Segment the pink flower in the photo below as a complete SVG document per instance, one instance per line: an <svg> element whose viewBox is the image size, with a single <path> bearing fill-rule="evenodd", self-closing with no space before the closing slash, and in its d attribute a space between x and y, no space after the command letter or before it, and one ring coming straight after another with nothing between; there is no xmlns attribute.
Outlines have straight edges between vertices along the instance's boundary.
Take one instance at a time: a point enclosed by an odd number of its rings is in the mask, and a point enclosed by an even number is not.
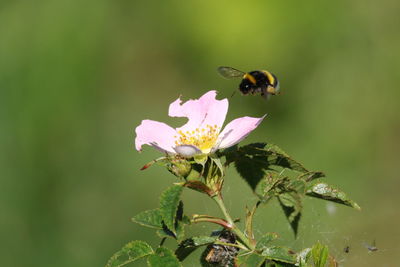
<svg viewBox="0 0 400 267"><path fill-rule="evenodd" d="M238 118L232 121L225 126L224 130L220 131L225 120L228 108L228 99L216 100L216 91L209 91L197 100L190 100L182 104L180 98L169 105L169 116L174 117L184 117L188 118L188 122L181 127L175 129L164 123L151 120L143 120L140 125L136 128L136 134L135 145L137 150L141 151L143 145L150 145L163 152L170 154L178 154L185 157L192 157L197 154L209 154L214 152L219 149L230 147L238 143L242 140L252 131L258 126L265 116L260 118L246 117Z"/></svg>

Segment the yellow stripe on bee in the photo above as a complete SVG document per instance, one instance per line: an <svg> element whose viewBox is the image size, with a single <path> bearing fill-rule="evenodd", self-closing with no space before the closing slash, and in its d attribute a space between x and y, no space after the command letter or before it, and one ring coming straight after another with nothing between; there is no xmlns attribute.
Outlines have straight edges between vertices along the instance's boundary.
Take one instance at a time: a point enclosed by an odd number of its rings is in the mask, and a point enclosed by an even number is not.
<svg viewBox="0 0 400 267"><path fill-rule="evenodd" d="M267 76L267 77L271 85L273 85L275 83L275 79L273 75L269 72L264 70L261 71Z"/></svg>
<svg viewBox="0 0 400 267"><path fill-rule="evenodd" d="M251 74L247 73L245 75L244 73L243 79L247 79L252 83L255 85L256 84L256 80Z"/></svg>
<svg viewBox="0 0 400 267"><path fill-rule="evenodd" d="M273 86L268 86L267 88L267 92L273 95L277 94L277 92L276 88L272 87Z"/></svg>

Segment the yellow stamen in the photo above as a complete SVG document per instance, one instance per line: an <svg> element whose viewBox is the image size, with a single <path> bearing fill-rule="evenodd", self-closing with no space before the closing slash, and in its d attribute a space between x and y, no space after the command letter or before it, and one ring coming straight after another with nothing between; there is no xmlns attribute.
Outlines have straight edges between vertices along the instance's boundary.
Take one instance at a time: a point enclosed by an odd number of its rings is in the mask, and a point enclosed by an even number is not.
<svg viewBox="0 0 400 267"><path fill-rule="evenodd" d="M176 145L193 145L197 147L204 153L209 153L214 146L218 138L220 128L216 125L212 126L211 125L207 125L201 129L197 128L195 130L189 131L184 132L180 130L178 132L179 136L175 142Z"/></svg>

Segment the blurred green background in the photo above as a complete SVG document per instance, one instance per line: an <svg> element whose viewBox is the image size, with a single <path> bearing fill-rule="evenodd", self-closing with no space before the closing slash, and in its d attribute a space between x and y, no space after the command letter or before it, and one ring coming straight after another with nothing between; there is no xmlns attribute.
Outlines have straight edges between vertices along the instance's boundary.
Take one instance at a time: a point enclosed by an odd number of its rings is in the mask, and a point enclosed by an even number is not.
<svg viewBox="0 0 400 267"><path fill-rule="evenodd" d="M243 70L268 69L280 78L282 94L266 102L260 97L241 97L238 93L231 99L228 121L239 116L260 116L268 112L268 118L244 142L266 141L276 143L311 170L325 170L329 183L337 185L361 205L361 213L341 205L328 214L326 203L316 200L306 200L298 241L294 238L282 213L276 205L261 208L256 218L257 234L268 231L279 232L281 241L298 249L311 245L318 240L330 246L331 251L344 266L397 266L400 251L399 172L400 131L399 104L400 65L399 2L394 0L313 1L148 1L106 0L12 1L2 0L0 4L0 190L0 215L1 266L103 266L111 255L130 240L143 239L156 246L159 240L153 231L131 223L129 218L141 211L157 207L159 194L176 179L157 166L142 172L138 168L159 155L155 150L146 147L141 155L135 151L133 144L135 128L143 118L164 121L177 126L185 121L167 117L168 105L182 93L183 99L196 98L211 89L218 89L220 97L230 97L239 82L224 80L216 72L217 66L226 65ZM255 203L250 190L232 169L228 173L225 197L234 217L243 217L245 205ZM187 190L183 195L187 212L219 214L213 203L201 194ZM370 243L375 239L379 251L369 254L363 243ZM198 225L191 228L190 232L210 231L216 228ZM195 255L186 261L185 266L198 266ZM346 255L342 249L350 245L350 252Z"/></svg>

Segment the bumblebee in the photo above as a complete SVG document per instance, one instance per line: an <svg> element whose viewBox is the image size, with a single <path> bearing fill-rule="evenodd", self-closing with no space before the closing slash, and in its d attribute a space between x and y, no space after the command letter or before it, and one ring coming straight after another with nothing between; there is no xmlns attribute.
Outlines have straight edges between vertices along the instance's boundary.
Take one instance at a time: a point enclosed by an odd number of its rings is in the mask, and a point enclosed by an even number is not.
<svg viewBox="0 0 400 267"><path fill-rule="evenodd" d="M261 94L264 98L268 98L271 95L275 95L279 93L279 82L276 76L270 72L265 70L259 70L247 72L243 72L239 70L235 69L231 67L222 66L217 69L220 75L228 79L238 78L242 78L239 88L240 92L244 95L250 95Z"/></svg>

